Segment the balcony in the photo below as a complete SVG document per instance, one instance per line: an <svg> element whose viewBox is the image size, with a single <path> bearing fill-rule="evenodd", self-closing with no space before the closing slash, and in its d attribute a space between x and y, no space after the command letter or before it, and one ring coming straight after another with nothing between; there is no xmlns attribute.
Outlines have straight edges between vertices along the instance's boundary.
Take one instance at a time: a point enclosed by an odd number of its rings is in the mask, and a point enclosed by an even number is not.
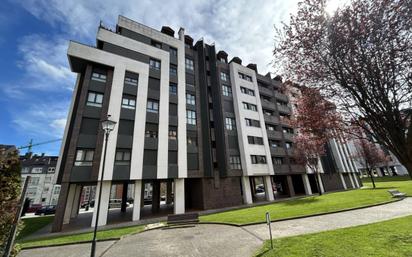
<svg viewBox="0 0 412 257"><path fill-rule="evenodd" d="M265 122L273 123L275 124L279 124L280 122L279 118L276 116L274 116L264 115L264 118Z"/></svg>
<svg viewBox="0 0 412 257"><path fill-rule="evenodd" d="M280 117L279 119L281 124L284 125L291 127L292 127L291 120L291 119L285 116L280 116Z"/></svg>
<svg viewBox="0 0 412 257"><path fill-rule="evenodd" d="M261 94L272 96L273 94L272 90L270 88L266 88L261 86L257 87L259 88L259 93L263 93Z"/></svg>
<svg viewBox="0 0 412 257"><path fill-rule="evenodd" d="M275 92L275 96L277 100L278 99L282 101L287 102L289 101L288 97L284 94L278 93L280 92Z"/></svg>
<svg viewBox="0 0 412 257"><path fill-rule="evenodd" d="M268 101L263 99L261 99L261 102L262 108L273 110L276 110L276 104L273 102Z"/></svg>
<svg viewBox="0 0 412 257"><path fill-rule="evenodd" d="M273 165L274 171L275 174L290 173L290 169L288 164L282 164L280 165Z"/></svg>
<svg viewBox="0 0 412 257"><path fill-rule="evenodd" d="M291 172L294 173L306 173L306 169L305 166L296 164L291 164Z"/></svg>
<svg viewBox="0 0 412 257"><path fill-rule="evenodd" d="M278 131L271 130L267 130L267 134L268 138L273 139L282 139L282 132Z"/></svg>
<svg viewBox="0 0 412 257"><path fill-rule="evenodd" d="M292 112L290 107L289 106L279 105L278 106L278 111L282 113L289 114L289 116Z"/></svg>
<svg viewBox="0 0 412 257"><path fill-rule="evenodd" d="M272 155L281 156L285 156L286 154L286 152L284 148L280 147L275 147L277 148L270 147L271 156Z"/></svg>
<svg viewBox="0 0 412 257"><path fill-rule="evenodd" d="M287 133L283 133L284 137L286 141L293 141L294 135L295 134Z"/></svg>

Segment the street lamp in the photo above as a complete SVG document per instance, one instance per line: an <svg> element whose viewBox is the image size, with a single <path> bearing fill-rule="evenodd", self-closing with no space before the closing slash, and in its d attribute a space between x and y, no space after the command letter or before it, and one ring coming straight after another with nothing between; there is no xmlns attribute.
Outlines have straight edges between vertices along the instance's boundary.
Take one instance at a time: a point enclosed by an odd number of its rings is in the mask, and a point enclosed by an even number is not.
<svg viewBox="0 0 412 257"><path fill-rule="evenodd" d="M102 190L102 185L104 174L105 166L105 162L107 149L108 139L110 132L114 130L116 123L115 121L110 120L110 114L109 116L108 114L106 119L101 121L102 127L104 131L105 139L105 143L103 159L101 176L100 177L100 181L99 194L98 198L95 223L91 251L91 257L95 257L96 243L96 236L98 224L100 206Z"/></svg>

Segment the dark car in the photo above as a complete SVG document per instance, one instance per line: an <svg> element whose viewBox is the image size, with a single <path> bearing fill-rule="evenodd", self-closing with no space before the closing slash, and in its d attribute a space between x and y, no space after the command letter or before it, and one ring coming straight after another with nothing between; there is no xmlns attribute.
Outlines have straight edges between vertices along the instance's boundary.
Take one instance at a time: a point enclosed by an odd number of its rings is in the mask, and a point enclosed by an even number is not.
<svg viewBox="0 0 412 257"><path fill-rule="evenodd" d="M49 206L44 206L36 211L35 214L36 215L46 215L55 214L56 210L56 206L54 205L47 205Z"/></svg>

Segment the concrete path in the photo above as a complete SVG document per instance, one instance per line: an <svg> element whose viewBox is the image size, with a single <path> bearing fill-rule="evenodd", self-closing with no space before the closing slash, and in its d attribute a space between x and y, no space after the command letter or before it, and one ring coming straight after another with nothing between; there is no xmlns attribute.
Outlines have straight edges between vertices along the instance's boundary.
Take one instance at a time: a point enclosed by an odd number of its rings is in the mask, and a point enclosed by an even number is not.
<svg viewBox="0 0 412 257"><path fill-rule="evenodd" d="M269 238L267 225L263 224L240 227L221 225L200 224L192 227L171 229L158 229L128 236L116 242L103 242L98 247L99 251L104 257L113 256L119 257L126 256L171 256L185 256L189 257L202 256L250 256L259 249L264 240ZM323 231L372 223L405 216L412 215L412 198L407 198L401 201L373 207L345 212L272 223L272 233L275 238L312 233ZM90 249L89 244L76 246L54 247L22 251L19 257L56 256L86 256Z"/></svg>

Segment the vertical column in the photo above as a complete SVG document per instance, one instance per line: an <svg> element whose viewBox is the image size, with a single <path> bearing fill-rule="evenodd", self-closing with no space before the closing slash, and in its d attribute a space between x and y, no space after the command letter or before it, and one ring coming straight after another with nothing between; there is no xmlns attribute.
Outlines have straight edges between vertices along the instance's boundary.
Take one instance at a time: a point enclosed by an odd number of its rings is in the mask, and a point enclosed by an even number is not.
<svg viewBox="0 0 412 257"><path fill-rule="evenodd" d="M173 187L172 181L168 180L166 186L166 204L171 204L173 200L172 199L172 185Z"/></svg>
<svg viewBox="0 0 412 257"><path fill-rule="evenodd" d="M344 190L347 190L347 186L342 173L340 171L339 174Z"/></svg>
<svg viewBox="0 0 412 257"><path fill-rule="evenodd" d="M63 224L69 224L73 206L74 198L75 198L76 184L70 184L68 192L67 200L66 205L65 211L64 213Z"/></svg>
<svg viewBox="0 0 412 257"><path fill-rule="evenodd" d="M287 183L290 197L296 196L295 195L295 193L293 185L292 177L289 175L287 175Z"/></svg>
<svg viewBox="0 0 412 257"><path fill-rule="evenodd" d="M127 199L128 187L128 183L126 182L123 183L122 192L122 199L121 208L121 212L126 212L127 204Z"/></svg>
<svg viewBox="0 0 412 257"><path fill-rule="evenodd" d="M140 220L140 214L142 198L142 180L135 180L134 189L134 196L133 209L132 220L135 221Z"/></svg>
<svg viewBox="0 0 412 257"><path fill-rule="evenodd" d="M325 192L322 179L320 173L317 173L318 180L319 182L320 190L323 194Z"/></svg>
<svg viewBox="0 0 412 257"><path fill-rule="evenodd" d="M71 213L70 218L74 218L77 217L79 211L80 203L80 198L82 190L82 186L80 185L76 185L75 187L75 191L73 201Z"/></svg>
<svg viewBox="0 0 412 257"><path fill-rule="evenodd" d="M94 226L97 214L97 207L99 199L99 196L100 186L102 186L102 191L99 215L98 224L98 226L101 226L106 225L107 221L108 212L108 208L110 196L111 186L111 181L105 181L101 182L98 182L96 188L96 193L94 209L93 214L92 222L91 226L93 227Z"/></svg>
<svg viewBox="0 0 412 257"><path fill-rule="evenodd" d="M355 185L352 177L350 172L348 172L348 176L349 176L352 188L355 188Z"/></svg>
<svg viewBox="0 0 412 257"><path fill-rule="evenodd" d="M271 180L271 176L264 176L263 179L264 179L265 189L266 200L268 201L272 201L274 200L274 196L273 191Z"/></svg>
<svg viewBox="0 0 412 257"><path fill-rule="evenodd" d="M302 174L302 178L304 186L306 196L307 195L312 195L312 192L308 176L307 174Z"/></svg>
<svg viewBox="0 0 412 257"><path fill-rule="evenodd" d="M179 178L174 180L174 213L176 214L180 214L185 213L185 185L185 181L183 178Z"/></svg>
<svg viewBox="0 0 412 257"><path fill-rule="evenodd" d="M152 203L152 213L156 213L159 212L160 206L160 181L158 180L153 180L153 184Z"/></svg>
<svg viewBox="0 0 412 257"><path fill-rule="evenodd" d="M242 176L241 178L243 193L243 199L245 204L251 204L253 203L252 196L250 181L248 176Z"/></svg>

